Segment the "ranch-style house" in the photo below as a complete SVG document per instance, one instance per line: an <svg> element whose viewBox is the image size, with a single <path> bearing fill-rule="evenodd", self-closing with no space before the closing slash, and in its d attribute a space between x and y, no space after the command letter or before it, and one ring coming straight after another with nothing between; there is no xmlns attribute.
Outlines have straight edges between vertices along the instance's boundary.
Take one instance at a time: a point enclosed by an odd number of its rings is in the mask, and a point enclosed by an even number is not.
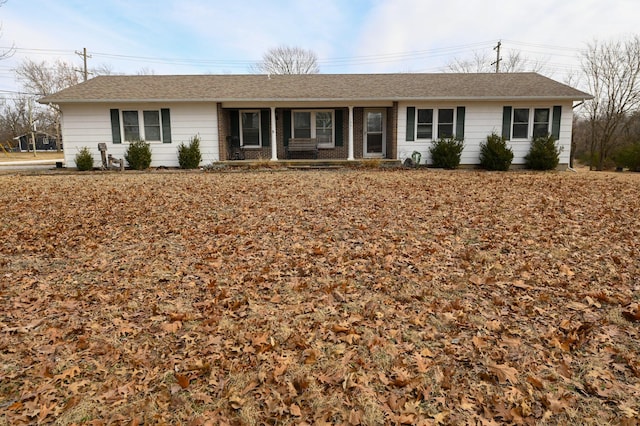
<svg viewBox="0 0 640 426"><path fill-rule="evenodd" d="M42 104L57 104L62 112L62 133L66 166L75 167L75 154L86 145L99 162L98 143L106 143L107 151L115 157L123 157L129 141L140 139L149 143L152 150L152 166L178 167L177 146L198 134L203 157L202 165L233 159L259 159L275 161L306 156L310 158L350 160L372 158L404 160L419 151L423 164L430 164L429 148L434 140L450 137L463 138L465 145L461 160L462 166L479 164L480 145L492 131L505 137L514 152L513 166L521 165L534 136L552 134L561 146L560 167L565 169L569 162L573 109L577 103L592 98L589 94L535 73L466 73L418 74L399 74L231 75L100 76L41 99Z"/></svg>

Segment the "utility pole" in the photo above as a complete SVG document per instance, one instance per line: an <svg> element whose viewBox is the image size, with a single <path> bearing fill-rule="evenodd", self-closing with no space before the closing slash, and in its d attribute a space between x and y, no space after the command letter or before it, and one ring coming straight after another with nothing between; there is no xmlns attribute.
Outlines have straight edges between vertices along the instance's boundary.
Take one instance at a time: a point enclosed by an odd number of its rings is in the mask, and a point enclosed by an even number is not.
<svg viewBox="0 0 640 426"><path fill-rule="evenodd" d="M501 42L502 41L498 41L497 45L492 49L497 51L497 54L496 61L491 64L496 66L496 73L499 73L499 66L502 59L500 56Z"/></svg>
<svg viewBox="0 0 640 426"><path fill-rule="evenodd" d="M30 97L28 101L29 128L33 149L33 154L35 158L37 156L36 151L36 140L34 132L34 127L32 109L32 100Z"/></svg>
<svg viewBox="0 0 640 426"><path fill-rule="evenodd" d="M80 56L83 57L84 69L83 68L84 79L85 83L88 79L88 76L87 59L92 57L91 55L87 55L87 49L83 48L83 52L75 51L75 53Z"/></svg>

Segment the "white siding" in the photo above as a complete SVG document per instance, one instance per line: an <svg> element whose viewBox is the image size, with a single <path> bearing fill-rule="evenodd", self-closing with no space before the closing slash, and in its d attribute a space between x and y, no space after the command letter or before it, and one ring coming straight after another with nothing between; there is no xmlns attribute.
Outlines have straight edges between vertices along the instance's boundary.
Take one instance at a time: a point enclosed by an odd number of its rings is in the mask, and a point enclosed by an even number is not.
<svg viewBox="0 0 640 426"><path fill-rule="evenodd" d="M567 101L555 102L532 102L528 103L503 101L497 102L476 102L438 103L400 102L398 106L398 159L403 160L410 157L414 151L420 152L422 159L421 163L432 164L429 152L432 140L424 140L406 141L407 107L413 107L417 109L430 108L434 110L434 119L436 115L436 110L440 108L455 108L461 106L465 106L465 131L464 140L465 146L461 158L461 165L479 165L480 143L486 140L487 136L493 132L502 135L503 106L510 106L517 108L549 108L552 116L554 106L561 105L562 109L559 144L562 150L560 157L560 164L567 165L569 161L572 124L572 103ZM513 165L519 165L524 164L524 158L529 149L531 138L524 140L513 140L508 143L514 151ZM532 135L532 124L528 131Z"/></svg>
<svg viewBox="0 0 640 426"><path fill-rule="evenodd" d="M200 136L200 147L203 159L201 164L205 165L219 160L217 108L215 103L185 103L163 104L110 104L106 105L88 104L69 104L62 107L63 114L62 129L65 162L68 167L75 167L75 156L82 147L88 147L93 155L95 167L99 167L101 163L101 157L97 144L102 142L107 144L107 153L122 159L128 146L126 142L119 144L112 144L110 108L133 110L156 109L166 108L170 109L171 133L172 143L151 143L152 157L152 167L164 166L169 167L178 167L177 147L183 141L186 145L195 134Z"/></svg>

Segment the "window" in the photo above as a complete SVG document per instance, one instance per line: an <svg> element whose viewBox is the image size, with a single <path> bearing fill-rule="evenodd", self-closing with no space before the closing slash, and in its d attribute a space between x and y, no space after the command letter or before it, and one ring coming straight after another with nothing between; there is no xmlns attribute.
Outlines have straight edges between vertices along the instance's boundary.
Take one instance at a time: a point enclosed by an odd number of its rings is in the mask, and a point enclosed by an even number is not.
<svg viewBox="0 0 640 426"><path fill-rule="evenodd" d="M316 130L316 137L318 145L331 146L333 142L333 123L332 116L331 112L316 112L315 116Z"/></svg>
<svg viewBox="0 0 640 426"><path fill-rule="evenodd" d="M140 115L140 111L130 110L122 111L122 118L124 138L125 141L143 140L149 142L160 142L162 139L161 123L159 110L144 110ZM142 123L140 123L140 116L142 116Z"/></svg>
<svg viewBox="0 0 640 426"><path fill-rule="evenodd" d="M166 108L156 110L129 110L109 109L111 126L112 143L119 144L124 141L128 142L136 140L144 140L150 142L154 142L171 143L171 128L170 109Z"/></svg>
<svg viewBox="0 0 640 426"><path fill-rule="evenodd" d="M454 111L453 109L438 109L438 138L449 138L453 137Z"/></svg>
<svg viewBox="0 0 640 426"><path fill-rule="evenodd" d="M139 140L141 139L139 123L138 118L138 111L122 111L122 116L124 135L124 141L130 141Z"/></svg>
<svg viewBox="0 0 640 426"><path fill-rule="evenodd" d="M292 130L292 138L316 138L319 148L330 148L334 147L334 111L328 110L326 111L293 111Z"/></svg>
<svg viewBox="0 0 640 426"><path fill-rule="evenodd" d="M526 139L529 135L528 131L529 121L529 109L514 109L513 118L513 127L512 134L514 139Z"/></svg>
<svg viewBox="0 0 640 426"><path fill-rule="evenodd" d="M150 111L143 111L144 131L144 139L147 141L160 141L161 137L160 116L159 111L155 110Z"/></svg>
<svg viewBox="0 0 640 426"><path fill-rule="evenodd" d="M298 112L294 112L294 120L293 138L311 138L312 131L311 126L311 112L300 112L296 111Z"/></svg>
<svg viewBox="0 0 640 426"><path fill-rule="evenodd" d="M543 109L535 109L534 112L533 135L534 138L546 136L549 134L550 111L547 107Z"/></svg>
<svg viewBox="0 0 640 426"><path fill-rule="evenodd" d="M247 147L260 147L260 111L241 111L241 145Z"/></svg>
<svg viewBox="0 0 640 426"><path fill-rule="evenodd" d="M432 139L433 135L433 109L417 109L417 139Z"/></svg>

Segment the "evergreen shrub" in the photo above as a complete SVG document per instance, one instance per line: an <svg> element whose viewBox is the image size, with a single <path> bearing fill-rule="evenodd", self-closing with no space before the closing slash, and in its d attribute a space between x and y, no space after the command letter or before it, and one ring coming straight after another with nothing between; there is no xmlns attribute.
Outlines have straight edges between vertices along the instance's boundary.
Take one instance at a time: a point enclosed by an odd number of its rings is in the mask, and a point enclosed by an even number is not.
<svg viewBox="0 0 640 426"><path fill-rule="evenodd" d="M142 170L146 169L150 167L152 154L149 144L142 140L135 140L130 143L125 153L125 158L130 168L137 170Z"/></svg>
<svg viewBox="0 0 640 426"><path fill-rule="evenodd" d="M508 148L505 138L493 133L487 136L486 141L480 144L480 163L482 167L488 170L492 170L505 171L509 169L514 156L513 151L509 146Z"/></svg>

